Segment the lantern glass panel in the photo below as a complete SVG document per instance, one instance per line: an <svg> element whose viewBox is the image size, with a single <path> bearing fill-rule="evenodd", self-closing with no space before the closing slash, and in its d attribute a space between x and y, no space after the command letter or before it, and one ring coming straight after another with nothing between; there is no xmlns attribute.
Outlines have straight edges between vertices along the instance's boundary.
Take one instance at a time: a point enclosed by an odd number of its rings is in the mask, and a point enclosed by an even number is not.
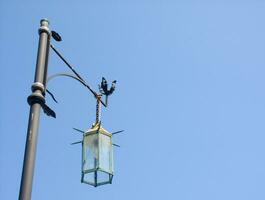
<svg viewBox="0 0 265 200"><path fill-rule="evenodd" d="M103 134L99 134L99 167L101 170L111 174L113 173L112 160L112 149L111 136L110 136Z"/></svg>
<svg viewBox="0 0 265 200"><path fill-rule="evenodd" d="M94 133L96 134L90 134L85 136L84 139L83 146L84 144L83 153L83 171L94 170L96 170L98 166L98 159L99 155L98 144L98 134Z"/></svg>
<svg viewBox="0 0 265 200"><path fill-rule="evenodd" d="M82 176L82 182L95 186L96 185L95 182L95 176L94 172L89 172L91 173L84 173Z"/></svg>

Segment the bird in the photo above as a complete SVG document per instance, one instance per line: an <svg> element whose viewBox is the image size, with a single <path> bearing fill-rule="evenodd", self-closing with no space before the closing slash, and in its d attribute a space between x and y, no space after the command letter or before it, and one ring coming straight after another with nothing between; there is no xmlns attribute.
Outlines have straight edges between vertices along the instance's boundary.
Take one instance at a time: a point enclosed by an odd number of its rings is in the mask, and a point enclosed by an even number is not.
<svg viewBox="0 0 265 200"><path fill-rule="evenodd" d="M106 94L108 90L108 85L106 80L103 76L102 78L101 87L104 93Z"/></svg>
<svg viewBox="0 0 265 200"><path fill-rule="evenodd" d="M112 94L113 93L115 89L115 85L117 81L115 80L113 81L110 89L108 89L108 84L105 78L103 77L102 76L102 81L100 87L99 85L100 91L101 93L107 96Z"/></svg>
<svg viewBox="0 0 265 200"><path fill-rule="evenodd" d="M112 83L111 87L109 91L109 94L112 94L114 92L116 84L117 81L115 79Z"/></svg>

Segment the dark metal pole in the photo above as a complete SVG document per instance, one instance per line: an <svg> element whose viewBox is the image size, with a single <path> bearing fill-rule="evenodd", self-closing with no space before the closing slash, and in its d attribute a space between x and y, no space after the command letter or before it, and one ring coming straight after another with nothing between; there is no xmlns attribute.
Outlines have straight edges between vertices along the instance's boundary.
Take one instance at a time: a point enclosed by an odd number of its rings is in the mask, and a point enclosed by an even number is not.
<svg viewBox="0 0 265 200"><path fill-rule="evenodd" d="M47 19L43 19L40 21L39 36L39 43L37 59L35 75L35 79L31 89L32 89L32 94L28 98L28 102L30 106L30 109L28 125L26 143L24 157L23 168L20 187L19 200L31 200L32 184L33 178L36 153L37 142L39 122L39 118L41 106L45 104L45 90L47 73L48 65L48 58L50 43L50 36L49 23Z"/></svg>

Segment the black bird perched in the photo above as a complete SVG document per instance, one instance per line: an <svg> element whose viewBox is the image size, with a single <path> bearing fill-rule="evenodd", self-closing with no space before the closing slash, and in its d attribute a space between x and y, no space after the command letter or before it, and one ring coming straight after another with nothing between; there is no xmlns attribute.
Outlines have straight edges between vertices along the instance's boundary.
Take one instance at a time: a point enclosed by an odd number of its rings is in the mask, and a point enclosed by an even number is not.
<svg viewBox="0 0 265 200"><path fill-rule="evenodd" d="M114 92L116 84L117 81L115 79L112 83L111 87L109 91L110 95L111 94Z"/></svg>
<svg viewBox="0 0 265 200"><path fill-rule="evenodd" d="M54 39L59 42L63 40L62 39L60 35L56 32L55 31L51 31L53 39Z"/></svg>
<svg viewBox="0 0 265 200"><path fill-rule="evenodd" d="M106 79L103 77L102 76L101 89L102 89L104 93L106 93L108 89L108 85Z"/></svg>
<svg viewBox="0 0 265 200"><path fill-rule="evenodd" d="M101 93L107 96L112 94L113 93L115 89L115 85L117 81L115 80L113 81L110 89L108 91L108 84L105 78L103 77L102 76L102 81L100 87Z"/></svg>

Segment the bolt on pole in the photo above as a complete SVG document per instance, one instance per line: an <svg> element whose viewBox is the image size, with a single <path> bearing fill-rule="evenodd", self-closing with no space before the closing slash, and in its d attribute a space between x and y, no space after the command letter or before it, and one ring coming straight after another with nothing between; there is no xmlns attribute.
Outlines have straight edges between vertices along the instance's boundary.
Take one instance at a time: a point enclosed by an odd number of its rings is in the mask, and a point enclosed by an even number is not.
<svg viewBox="0 0 265 200"><path fill-rule="evenodd" d="M50 42L50 37L49 22L47 19L43 19L40 21L39 36L39 43L38 50L36 67L35 76L34 82L31 87L32 93L28 98L28 102L30 106L29 118L28 125L26 143L24 157L23 168L20 187L19 200L31 200L32 185L34 172L35 159L36 155L37 142L39 123L39 119L41 107L45 104L45 93L46 81L48 66L48 62Z"/></svg>

